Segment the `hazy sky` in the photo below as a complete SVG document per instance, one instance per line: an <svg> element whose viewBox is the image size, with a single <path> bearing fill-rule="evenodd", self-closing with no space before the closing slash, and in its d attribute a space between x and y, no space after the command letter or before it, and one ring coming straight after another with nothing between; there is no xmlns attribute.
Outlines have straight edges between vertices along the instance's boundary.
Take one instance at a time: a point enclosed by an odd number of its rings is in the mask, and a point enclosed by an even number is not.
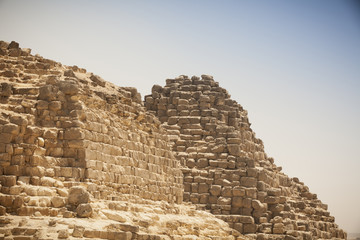
<svg viewBox="0 0 360 240"><path fill-rule="evenodd" d="M78 65L120 86L132 86L137 88L143 96L150 93L153 84L165 85L165 79L183 74L188 76L210 74L248 111L252 128L264 142L266 152L275 159L276 164L283 167L283 171L291 177L298 177L325 203L329 204L329 209L339 225L348 232L360 232L360 29L360 1L322 0L222 1L199 0L139 1L36 1L0 0L0 39L8 41L15 40L23 47L33 48L33 52L68 65Z"/></svg>

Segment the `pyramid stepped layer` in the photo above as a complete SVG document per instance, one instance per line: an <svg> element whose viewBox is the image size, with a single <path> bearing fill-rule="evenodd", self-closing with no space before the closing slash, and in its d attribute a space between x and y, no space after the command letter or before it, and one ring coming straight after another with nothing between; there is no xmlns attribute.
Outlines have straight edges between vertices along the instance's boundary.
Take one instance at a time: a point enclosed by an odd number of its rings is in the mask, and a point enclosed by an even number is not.
<svg viewBox="0 0 360 240"><path fill-rule="evenodd" d="M177 158L183 166L184 182L184 200L197 205L199 209L205 209L227 222L233 228L244 234L259 239L323 239L346 238L346 233L337 226L327 210L327 205L322 203L315 194L309 193L309 188L296 178L291 178L281 172L281 167L277 167L272 159L266 155L262 141L256 138L247 117L247 112L236 101L232 100L226 90L222 88L209 75L202 75L201 79L195 76L190 79L186 76L181 76L175 79L167 79L164 87L155 84L150 95L145 97L145 105L147 109L157 115L163 127L167 129L172 146Z"/></svg>
<svg viewBox="0 0 360 240"><path fill-rule="evenodd" d="M140 97L135 88L123 88L117 87L95 75L75 66L68 67L54 61L31 55L29 49L21 49L16 42L7 43L0 40L0 239L47 239L62 238L74 239L85 238L108 239L229 239L242 238L238 232L232 229L223 221L204 211L195 210L195 206L191 204L182 204L183 194L183 176L180 163L175 157L168 140L167 130L160 126L158 118L146 111Z"/></svg>

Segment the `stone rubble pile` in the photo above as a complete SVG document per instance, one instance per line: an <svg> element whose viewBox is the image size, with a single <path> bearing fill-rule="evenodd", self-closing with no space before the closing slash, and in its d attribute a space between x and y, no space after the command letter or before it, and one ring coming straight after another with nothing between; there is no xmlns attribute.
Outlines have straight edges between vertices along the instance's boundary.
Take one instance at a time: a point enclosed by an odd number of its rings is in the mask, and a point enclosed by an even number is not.
<svg viewBox="0 0 360 240"><path fill-rule="evenodd" d="M163 127L167 129L172 146L177 158L183 167L184 181L184 201L190 202L197 205L199 209L205 209L227 222L232 228L250 237L258 239L323 239L346 238L346 233L335 224L334 219L327 210L327 205L322 203L315 194L310 193L308 188L296 178L291 178L281 172L281 167L276 166L273 159L266 155L262 141L256 138L250 126L246 111L235 101L231 99L227 91L219 86L211 76L205 75L189 78L183 75L173 79L167 79L164 87L157 85L153 86L151 95L145 96L145 106L149 111L157 115Z"/></svg>

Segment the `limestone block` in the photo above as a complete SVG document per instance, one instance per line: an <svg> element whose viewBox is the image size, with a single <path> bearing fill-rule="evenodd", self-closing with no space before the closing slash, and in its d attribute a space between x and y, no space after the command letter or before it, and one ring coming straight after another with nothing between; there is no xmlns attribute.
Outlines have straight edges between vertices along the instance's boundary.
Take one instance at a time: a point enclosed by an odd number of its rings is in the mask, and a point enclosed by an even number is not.
<svg viewBox="0 0 360 240"><path fill-rule="evenodd" d="M15 136L10 133L0 133L0 143L10 143L13 139L14 137Z"/></svg>
<svg viewBox="0 0 360 240"><path fill-rule="evenodd" d="M21 116L11 116L10 118L10 122L20 126L24 126L28 124L28 120L25 117Z"/></svg>
<svg viewBox="0 0 360 240"><path fill-rule="evenodd" d="M241 156L241 149L239 144L228 144L227 147L230 154L236 156Z"/></svg>
<svg viewBox="0 0 360 240"><path fill-rule="evenodd" d="M50 197L55 195L56 190L51 188L45 187L36 187L37 195L40 196L50 196Z"/></svg>
<svg viewBox="0 0 360 240"><path fill-rule="evenodd" d="M70 236L69 235L68 229L62 229L60 230L59 230L58 234L58 238L61 239L66 239Z"/></svg>
<svg viewBox="0 0 360 240"><path fill-rule="evenodd" d="M3 175L1 176L0 177L0 182L2 186L9 187L16 185L17 177L15 176L11 176Z"/></svg>
<svg viewBox="0 0 360 240"><path fill-rule="evenodd" d="M100 211L108 218L108 219L120 222L126 222L126 218L120 214L120 213L109 210L104 210L106 209Z"/></svg>
<svg viewBox="0 0 360 240"><path fill-rule="evenodd" d="M62 197L68 197L68 193L67 189L59 188L56 189L58 194Z"/></svg>
<svg viewBox="0 0 360 240"><path fill-rule="evenodd" d="M243 198L241 197L233 197L232 200L232 207L234 207L238 208L243 206Z"/></svg>
<svg viewBox="0 0 360 240"><path fill-rule="evenodd" d="M198 168L204 168L208 166L209 164L209 163L208 159L204 158L199 158L201 159L198 159L196 164Z"/></svg>
<svg viewBox="0 0 360 240"><path fill-rule="evenodd" d="M240 186L235 186L232 191L234 197L235 196L245 196L246 192L245 188L244 188Z"/></svg>
<svg viewBox="0 0 360 240"><path fill-rule="evenodd" d="M113 234L113 238L111 237L108 239L115 239L128 240L132 239L132 233L130 232L113 232L114 236Z"/></svg>
<svg viewBox="0 0 360 240"><path fill-rule="evenodd" d="M280 196L281 194L281 189L279 188L271 188L267 190L268 196Z"/></svg>
<svg viewBox="0 0 360 240"><path fill-rule="evenodd" d="M2 131L3 133L7 133L15 135L19 134L19 131L20 129L18 125L11 123L9 123L2 126Z"/></svg>
<svg viewBox="0 0 360 240"><path fill-rule="evenodd" d="M253 223L251 224L243 224L243 233L246 234L251 233L255 233L257 229L257 225Z"/></svg>
<svg viewBox="0 0 360 240"><path fill-rule="evenodd" d="M76 206L83 203L89 203L90 199L90 195L86 190L85 188L77 186L70 188L68 196L68 203L72 205Z"/></svg>
<svg viewBox="0 0 360 240"><path fill-rule="evenodd" d="M231 198L223 197L219 197L217 203L219 205L231 205L232 200Z"/></svg>
<svg viewBox="0 0 360 240"><path fill-rule="evenodd" d="M19 57L21 54L21 49L9 49L8 51L8 55L11 57Z"/></svg>
<svg viewBox="0 0 360 240"><path fill-rule="evenodd" d="M198 193L198 188L199 184L197 183L192 183L191 186L191 192L194 193Z"/></svg>
<svg viewBox="0 0 360 240"><path fill-rule="evenodd" d="M11 185L9 194L12 195L18 195L23 191L23 187L22 186L14 185L16 186L12 186Z"/></svg>
<svg viewBox="0 0 360 240"><path fill-rule="evenodd" d="M258 200L254 199L251 201L251 205L253 209L254 208L256 210L265 210L265 205Z"/></svg>
<svg viewBox="0 0 360 240"><path fill-rule="evenodd" d="M15 42L16 41L11 41L9 45L8 44L7 49L18 49L19 47L19 43Z"/></svg>
<svg viewBox="0 0 360 240"><path fill-rule="evenodd" d="M83 131L81 130L83 129L77 128L68 128L70 129L66 129L64 133L64 139L70 139L68 140L75 139L84 139L85 137L85 135Z"/></svg>
<svg viewBox="0 0 360 240"><path fill-rule="evenodd" d="M102 78L96 75L91 75L90 78L94 83L103 87L105 87L106 83Z"/></svg>
<svg viewBox="0 0 360 240"><path fill-rule="evenodd" d="M253 177L241 177L240 182L242 186L249 187L256 187L257 185L257 179Z"/></svg>
<svg viewBox="0 0 360 240"><path fill-rule="evenodd" d="M258 169L254 168L248 168L247 171L247 176L250 177L255 177L255 179L258 175Z"/></svg>
<svg viewBox="0 0 360 240"><path fill-rule="evenodd" d="M199 183L198 192L201 193L207 193L209 190L209 185L206 183Z"/></svg>
<svg viewBox="0 0 360 240"><path fill-rule="evenodd" d="M244 198L243 201L243 207L247 208L251 208L252 200L251 198Z"/></svg>
<svg viewBox="0 0 360 240"><path fill-rule="evenodd" d="M82 203L77 206L76 211L78 217L85 218L90 217L93 211L93 210L90 204L88 203Z"/></svg>
<svg viewBox="0 0 360 240"><path fill-rule="evenodd" d="M273 230L272 230L274 234L283 234L285 232L284 228L284 224L282 223L275 223L273 226Z"/></svg>
<svg viewBox="0 0 360 240"><path fill-rule="evenodd" d="M225 186L222 188L221 195L221 196L226 197L231 197L233 196L232 191L232 187L230 186Z"/></svg>
<svg viewBox="0 0 360 240"><path fill-rule="evenodd" d="M226 145L224 144L218 144L220 145L215 145L215 146L211 148L211 152L216 153L220 153L224 152L224 151L226 147Z"/></svg>
<svg viewBox="0 0 360 240"><path fill-rule="evenodd" d="M52 206L56 208L60 208L64 206L65 206L65 202L64 198L57 196L53 197L52 196L51 202Z"/></svg>
<svg viewBox="0 0 360 240"><path fill-rule="evenodd" d="M62 105L61 101L51 101L48 106L49 109L53 111L57 111L61 109Z"/></svg>
<svg viewBox="0 0 360 240"><path fill-rule="evenodd" d="M268 197L265 197L264 202L270 204L275 204L279 203L279 197L270 196L266 196Z"/></svg>
<svg viewBox="0 0 360 240"><path fill-rule="evenodd" d="M43 100L39 100L36 105L36 108L39 110L47 110L49 106L49 103L48 102Z"/></svg>
<svg viewBox="0 0 360 240"><path fill-rule="evenodd" d="M219 185L212 185L210 188L210 193L214 196L219 196L221 192L221 186Z"/></svg>
<svg viewBox="0 0 360 240"><path fill-rule="evenodd" d="M69 81L63 81L59 83L59 88L64 94L69 95L76 95L79 91L79 86L73 82Z"/></svg>
<svg viewBox="0 0 360 240"><path fill-rule="evenodd" d="M20 166L18 165L9 165L11 166L6 166L4 169L4 174L9 175L11 175L20 176L22 172Z"/></svg>
<svg viewBox="0 0 360 240"><path fill-rule="evenodd" d="M86 229L82 226L75 225L73 231L72 235L73 237L82 238L85 230Z"/></svg>

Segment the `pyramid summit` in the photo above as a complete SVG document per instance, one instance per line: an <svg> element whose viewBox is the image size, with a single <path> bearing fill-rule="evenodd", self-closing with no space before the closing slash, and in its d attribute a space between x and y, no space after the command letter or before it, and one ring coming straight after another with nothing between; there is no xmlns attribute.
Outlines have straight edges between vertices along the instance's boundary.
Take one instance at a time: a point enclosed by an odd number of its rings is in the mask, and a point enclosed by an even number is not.
<svg viewBox="0 0 360 240"><path fill-rule="evenodd" d="M167 79L164 86L155 85L143 101L134 87L118 87L96 75L76 66L69 67L55 61L31 55L31 49L21 49L18 43L0 41L0 238L7 239L86 239L288 239L346 239L346 233L338 227L325 205L298 179L287 176L265 152L263 143L251 129L246 110L239 104L209 75L188 77L183 75L173 79Z"/></svg>

